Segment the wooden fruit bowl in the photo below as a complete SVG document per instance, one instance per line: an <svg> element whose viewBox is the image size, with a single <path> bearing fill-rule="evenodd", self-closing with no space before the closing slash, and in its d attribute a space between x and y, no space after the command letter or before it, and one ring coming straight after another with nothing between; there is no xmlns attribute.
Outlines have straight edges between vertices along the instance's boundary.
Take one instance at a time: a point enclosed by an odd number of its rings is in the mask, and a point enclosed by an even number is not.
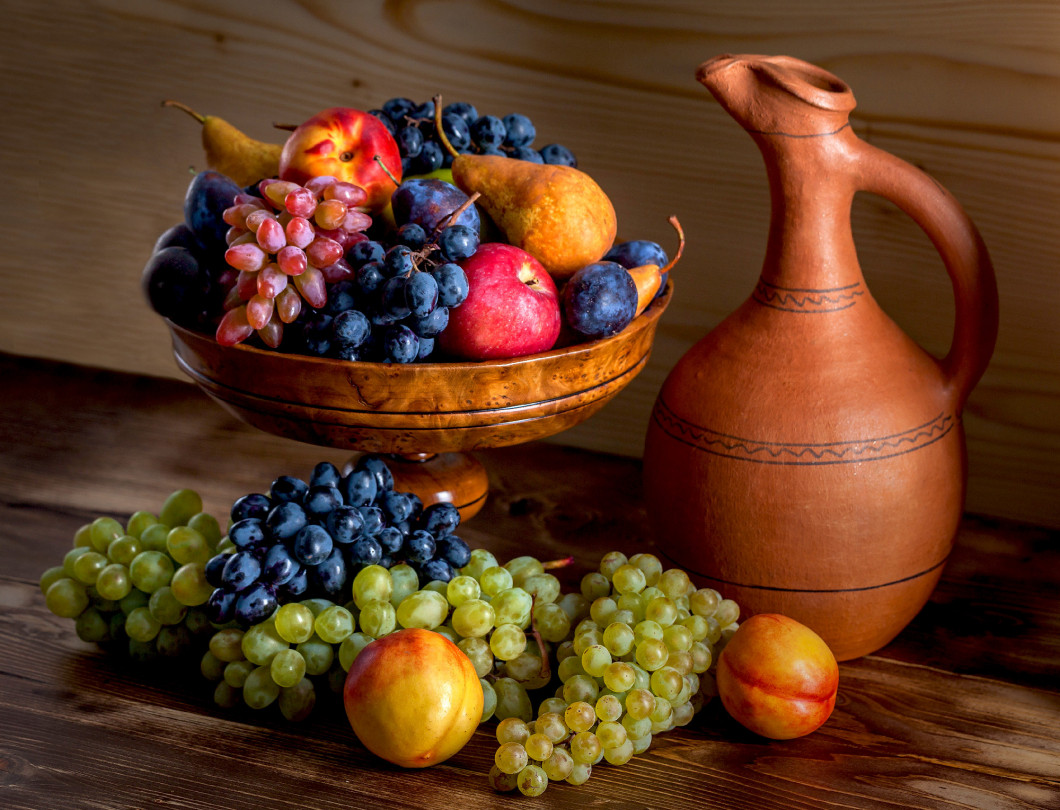
<svg viewBox="0 0 1060 810"><path fill-rule="evenodd" d="M246 423L272 434L322 446L398 456L428 464L410 475L428 478L439 493L426 496L411 482L405 486L428 501L452 500L470 517L473 503L485 498L485 474L467 451L514 445L551 436L578 424L599 410L630 382L647 363L659 319L672 297L672 283L622 332L612 337L503 361L425 363L404 365L373 362L355 362L275 352L244 345L221 346L209 335L193 332L169 321L177 365L211 397ZM470 490L449 479L469 476L476 479Z"/></svg>

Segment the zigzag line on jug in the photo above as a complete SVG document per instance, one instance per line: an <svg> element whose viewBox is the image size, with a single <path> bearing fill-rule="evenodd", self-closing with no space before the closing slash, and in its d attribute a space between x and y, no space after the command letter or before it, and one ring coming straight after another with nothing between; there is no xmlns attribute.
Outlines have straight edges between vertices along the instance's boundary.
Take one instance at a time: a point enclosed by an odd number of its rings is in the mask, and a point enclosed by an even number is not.
<svg viewBox="0 0 1060 810"><path fill-rule="evenodd" d="M812 465L850 463L888 459L924 448L946 436L959 423L954 415L942 413L922 424L902 432L879 437L835 442L807 443L762 441L734 436L694 424L676 415L661 396L652 414L653 421L670 437L697 450L719 456L758 463L785 465Z"/></svg>
<svg viewBox="0 0 1060 810"><path fill-rule="evenodd" d="M779 310L800 313L825 313L846 309L857 303L857 297L864 295L865 290L861 282L830 289L813 289L787 288L771 284L760 279L757 284L752 297L759 303Z"/></svg>

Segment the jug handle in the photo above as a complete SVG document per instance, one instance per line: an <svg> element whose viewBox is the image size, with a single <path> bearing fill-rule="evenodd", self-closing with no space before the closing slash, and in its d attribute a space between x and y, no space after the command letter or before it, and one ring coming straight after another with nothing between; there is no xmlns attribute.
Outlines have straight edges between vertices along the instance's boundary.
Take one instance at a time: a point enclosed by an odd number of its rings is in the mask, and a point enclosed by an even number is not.
<svg viewBox="0 0 1060 810"><path fill-rule="evenodd" d="M888 199L914 220L931 240L942 259L952 283L955 299L955 324L950 350L940 363L959 411L985 370L993 353L998 331L998 300L995 274L987 248L978 230L957 200L931 176L903 160L859 139L857 154L859 189Z"/></svg>

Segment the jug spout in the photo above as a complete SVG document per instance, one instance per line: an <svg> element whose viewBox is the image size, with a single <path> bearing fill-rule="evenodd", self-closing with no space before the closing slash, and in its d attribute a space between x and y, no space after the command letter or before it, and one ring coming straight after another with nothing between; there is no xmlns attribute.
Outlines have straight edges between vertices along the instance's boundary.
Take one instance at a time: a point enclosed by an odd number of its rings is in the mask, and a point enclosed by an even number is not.
<svg viewBox="0 0 1060 810"><path fill-rule="evenodd" d="M699 65L696 76L735 120L751 134L786 135L802 137L835 133L848 124L848 115L857 103L848 84L826 70L793 57L749 54L722 54Z"/></svg>

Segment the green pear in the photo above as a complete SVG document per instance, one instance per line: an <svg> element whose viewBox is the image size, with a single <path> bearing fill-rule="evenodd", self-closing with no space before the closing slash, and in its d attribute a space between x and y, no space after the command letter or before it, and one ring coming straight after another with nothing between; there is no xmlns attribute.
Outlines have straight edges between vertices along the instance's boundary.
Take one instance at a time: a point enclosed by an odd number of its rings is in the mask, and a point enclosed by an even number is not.
<svg viewBox="0 0 1060 810"><path fill-rule="evenodd" d="M253 139L228 122L216 116L200 114L189 107L179 102L167 100L162 105L180 109L196 119L202 126L202 141L208 167L227 176L240 186L245 186L263 179L277 176L282 144L267 143Z"/></svg>

